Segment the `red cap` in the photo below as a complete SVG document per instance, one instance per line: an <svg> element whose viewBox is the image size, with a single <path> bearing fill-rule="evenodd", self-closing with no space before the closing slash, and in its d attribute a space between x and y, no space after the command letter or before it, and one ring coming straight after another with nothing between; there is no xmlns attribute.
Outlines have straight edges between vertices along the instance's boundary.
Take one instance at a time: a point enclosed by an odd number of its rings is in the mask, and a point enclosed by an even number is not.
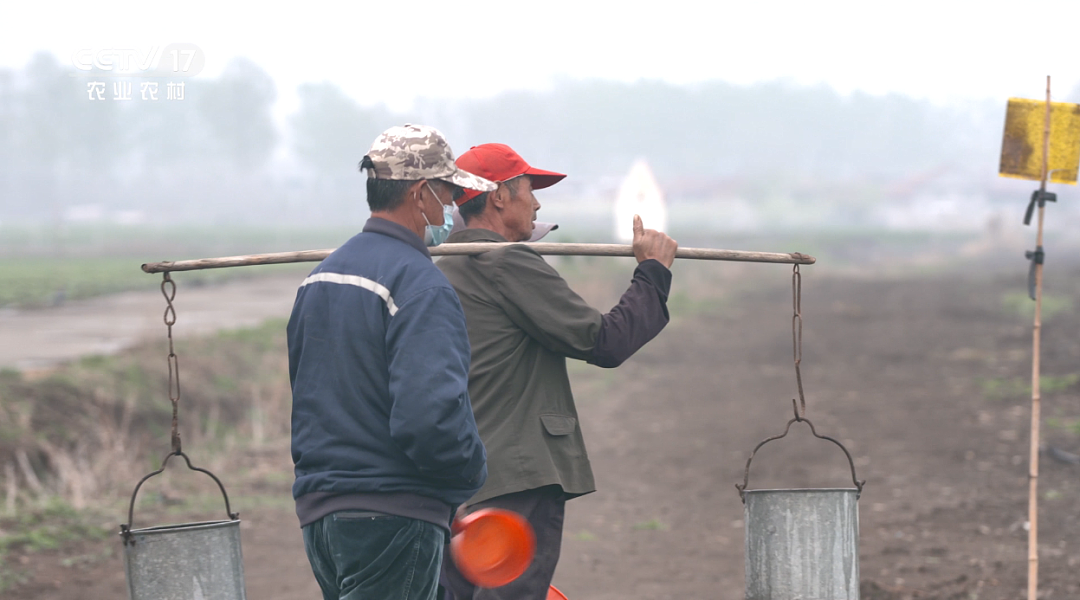
<svg viewBox="0 0 1080 600"><path fill-rule="evenodd" d="M541 189L551 186L567 176L564 174L533 168L508 145L496 143L489 143L472 147L455 160L457 166L462 170L498 183L523 175L530 175L533 189ZM471 189L464 189L464 194L457 202L458 206L482 193Z"/></svg>

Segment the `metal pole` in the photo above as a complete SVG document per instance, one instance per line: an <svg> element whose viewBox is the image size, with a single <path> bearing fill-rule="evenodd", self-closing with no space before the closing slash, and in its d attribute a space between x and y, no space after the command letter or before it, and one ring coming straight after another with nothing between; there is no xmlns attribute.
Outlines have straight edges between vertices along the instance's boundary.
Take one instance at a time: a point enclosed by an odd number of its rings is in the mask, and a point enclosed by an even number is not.
<svg viewBox="0 0 1080 600"><path fill-rule="evenodd" d="M158 273L244 266L306 262L320 262L335 250L333 249L301 251L148 263L142 265L142 270L147 273ZM777 253L697 248L678 248L676 258L689 259L788 264L814 264L817 258L799 253ZM552 243L520 243L544 255L604 256L615 257L634 257L631 245L619 244ZM438 246L430 249L432 256L467 255L476 255L503 247L520 244L501 243L453 243Z"/></svg>
<svg viewBox="0 0 1080 600"><path fill-rule="evenodd" d="M1043 266L1040 260L1035 263L1035 308L1033 330L1032 389L1031 434L1029 472L1029 493L1028 580L1028 600L1037 600L1039 555L1038 554L1038 499L1039 447L1041 412L1040 369L1041 315ZM1048 174L1048 159L1050 139L1051 107L1050 76L1047 76L1046 101L1046 109L1040 193L1045 192ZM1040 196L1038 211L1037 248L1041 250L1043 243L1043 235L1045 204Z"/></svg>

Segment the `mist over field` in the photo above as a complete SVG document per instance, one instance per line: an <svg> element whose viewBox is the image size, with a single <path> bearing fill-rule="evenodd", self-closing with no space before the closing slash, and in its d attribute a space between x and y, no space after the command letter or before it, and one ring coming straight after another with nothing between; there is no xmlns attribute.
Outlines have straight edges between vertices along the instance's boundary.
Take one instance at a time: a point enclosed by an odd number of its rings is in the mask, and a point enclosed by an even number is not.
<svg viewBox="0 0 1080 600"><path fill-rule="evenodd" d="M565 182L541 193L542 217L571 223L601 241L610 236L611 207L619 182L637 158L652 166L669 205L672 232L756 233L791 230L979 231L1017 222L1032 184L996 177L1006 101L971 101L941 105L896 94L839 93L826 85L806 86L783 80L741 86L719 81L680 85L654 80L565 79L545 91L506 91L484 99L418 99L405 111L358 103L333 82L307 83L298 87L299 108L281 119L274 113L281 89L264 67L248 59L234 59L218 76L186 78L182 92L167 78L96 78L43 51L21 68L0 69L0 238L13 227L57 231L69 226L156 226L182 224L206 227L358 228L367 214L362 177L355 167L376 135L391 125L414 121L441 128L458 154L476 144L495 141L511 144L534 165L570 174ZM1063 201L1055 213L1076 216L1078 203ZM144 88L147 83L157 84L156 99Z"/></svg>

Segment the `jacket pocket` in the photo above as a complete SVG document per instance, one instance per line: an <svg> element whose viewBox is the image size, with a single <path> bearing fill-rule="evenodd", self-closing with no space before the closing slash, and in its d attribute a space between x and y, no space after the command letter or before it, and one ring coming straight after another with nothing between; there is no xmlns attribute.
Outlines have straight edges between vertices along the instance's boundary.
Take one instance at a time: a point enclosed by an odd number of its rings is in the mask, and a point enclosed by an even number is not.
<svg viewBox="0 0 1080 600"><path fill-rule="evenodd" d="M548 414L544 415L540 415L540 419L547 433L553 436L561 436L568 435L574 432L576 428L577 419L573 417L560 415Z"/></svg>

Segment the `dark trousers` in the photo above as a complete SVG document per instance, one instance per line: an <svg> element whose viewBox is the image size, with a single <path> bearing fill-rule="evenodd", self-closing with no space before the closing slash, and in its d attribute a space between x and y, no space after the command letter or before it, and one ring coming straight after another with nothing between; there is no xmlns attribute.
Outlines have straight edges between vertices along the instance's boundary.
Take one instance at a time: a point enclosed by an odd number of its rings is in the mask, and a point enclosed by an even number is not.
<svg viewBox="0 0 1080 600"><path fill-rule="evenodd" d="M506 586L495 588L479 588L467 581L456 568L448 552L443 562L443 573L441 582L451 599L458 600L545 600L560 555L565 502L565 496L560 486L546 486L541 488L496 497L478 503L470 507L470 512L484 508L501 508L519 513L532 525L536 538L536 552L532 563L520 577Z"/></svg>
<svg viewBox="0 0 1080 600"><path fill-rule="evenodd" d="M427 522L397 516L371 516L371 513L339 511L303 527L302 531L307 555L325 600L435 600L446 534L442 528Z"/></svg>

